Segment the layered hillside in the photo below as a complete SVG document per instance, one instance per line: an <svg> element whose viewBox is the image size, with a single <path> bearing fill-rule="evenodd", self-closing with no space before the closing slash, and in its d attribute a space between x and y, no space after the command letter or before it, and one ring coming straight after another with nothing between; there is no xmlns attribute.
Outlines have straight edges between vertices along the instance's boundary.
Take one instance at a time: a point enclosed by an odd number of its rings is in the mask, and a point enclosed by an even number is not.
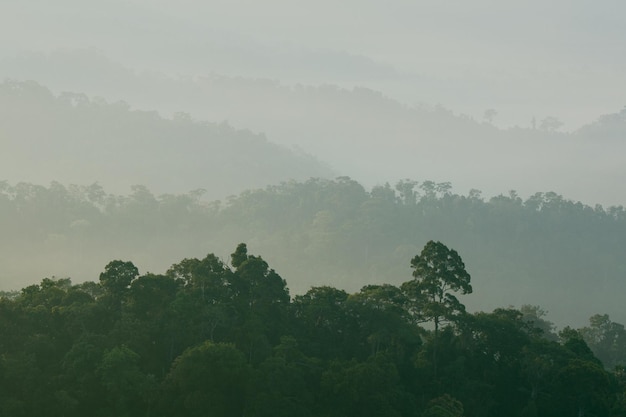
<svg viewBox="0 0 626 417"><path fill-rule="evenodd" d="M332 175L331 170L313 157L270 142L264 135L236 129L225 123L218 124L194 121L188 114L178 113L171 119L163 118L157 112L133 110L124 102L110 103L100 98L90 98L83 94L67 93L56 95L37 83L6 81L0 85L0 147L4 150L0 154L0 180L41 182L58 181L64 183L90 184L96 182L120 193L127 192L132 184L141 184L159 192L184 192L194 189L205 189L208 198L222 198L249 188L260 187L288 180Z"/></svg>

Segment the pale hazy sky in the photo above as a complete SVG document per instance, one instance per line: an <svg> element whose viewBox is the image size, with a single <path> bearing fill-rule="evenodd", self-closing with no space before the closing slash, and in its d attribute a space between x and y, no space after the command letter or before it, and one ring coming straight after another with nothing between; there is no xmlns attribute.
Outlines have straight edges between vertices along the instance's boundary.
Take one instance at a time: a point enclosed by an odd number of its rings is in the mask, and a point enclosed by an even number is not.
<svg viewBox="0 0 626 417"><path fill-rule="evenodd" d="M303 52L346 54L366 57L382 67L390 69L395 76L360 77L352 83L377 89L408 104L439 104L480 119L487 108L497 109L495 123L502 127L514 125L527 126L533 117L554 116L564 120L566 129L574 129L602 114L619 111L626 103L626 2L613 0L599 1L421 1L357 1L231 0L227 1L111 0L104 2L69 0L3 0L0 4L0 55L5 57L22 50L49 51L61 48L96 48L109 57L137 69L194 74L216 71L248 76L254 72L254 58L237 68L237 60L227 63L202 61L201 56L185 56L183 52L211 45L254 55L260 67L273 56L301 58ZM350 86L346 77L333 77L332 63L319 62L326 71L315 77L309 72L300 74L297 69L259 71L258 76L304 83L334 83Z"/></svg>

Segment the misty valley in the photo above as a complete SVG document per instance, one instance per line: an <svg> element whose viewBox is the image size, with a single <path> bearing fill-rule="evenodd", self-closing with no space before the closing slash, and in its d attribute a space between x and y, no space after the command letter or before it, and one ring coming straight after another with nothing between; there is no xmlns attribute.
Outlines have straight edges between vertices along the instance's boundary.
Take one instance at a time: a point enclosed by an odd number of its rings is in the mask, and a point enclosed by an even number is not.
<svg viewBox="0 0 626 417"><path fill-rule="evenodd" d="M487 198L477 188L458 194L450 182L408 179L366 186L306 153L269 142L264 136L222 124L194 121L186 113L170 118L74 93L55 95L38 83L8 81L0 85L2 116L3 163L6 172L30 172L32 182L0 181L0 415L13 417L38 415L325 416L367 415L378 416L622 415L625 411L626 316L622 307L625 284L626 210L621 206L586 205L553 192L537 192L523 198L515 190ZM585 128L597 136L624 128L622 112ZM96 179L101 178L115 191L136 180L129 194L110 191ZM36 183L51 172L66 182ZM69 159L70 152L83 154L80 160ZM248 245L263 256L248 255Z"/></svg>
<svg viewBox="0 0 626 417"><path fill-rule="evenodd" d="M106 2L0 0L0 122L0 417L622 417L626 416L626 111L624 94L626 83L626 2L431 2L426 0L289 2L281 1L110 0Z"/></svg>

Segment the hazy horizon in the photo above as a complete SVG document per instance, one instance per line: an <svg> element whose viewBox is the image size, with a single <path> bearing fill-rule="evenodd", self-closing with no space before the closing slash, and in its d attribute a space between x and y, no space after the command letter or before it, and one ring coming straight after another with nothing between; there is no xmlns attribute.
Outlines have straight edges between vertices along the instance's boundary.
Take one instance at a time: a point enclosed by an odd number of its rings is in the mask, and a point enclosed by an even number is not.
<svg viewBox="0 0 626 417"><path fill-rule="evenodd" d="M310 3L275 0L270 2L234 1L112 1L97 6L77 1L65 0L51 4L42 1L4 2L0 21L6 34L0 42L1 58L7 58L23 52L51 52L59 49L94 48L112 59L140 71L149 70L171 75L191 76L213 72L234 76L270 78L295 83L369 87L409 105L421 104L440 105L481 120L486 109L497 110L493 123L500 127L529 127L533 118L556 117L563 121L565 130L574 130L602 115L619 111L626 103L623 92L626 81L626 56L621 52L626 30L621 18L626 12L626 5L617 1L598 3L583 1L527 2L515 5L486 0L469 2L397 1L390 3L343 2L339 4L322 1Z"/></svg>
<svg viewBox="0 0 626 417"><path fill-rule="evenodd" d="M626 52L626 1L573 0L509 2L487 0L302 1L298 0L0 0L0 335L0 415L296 415L429 416L440 415L626 415L626 308Z"/></svg>

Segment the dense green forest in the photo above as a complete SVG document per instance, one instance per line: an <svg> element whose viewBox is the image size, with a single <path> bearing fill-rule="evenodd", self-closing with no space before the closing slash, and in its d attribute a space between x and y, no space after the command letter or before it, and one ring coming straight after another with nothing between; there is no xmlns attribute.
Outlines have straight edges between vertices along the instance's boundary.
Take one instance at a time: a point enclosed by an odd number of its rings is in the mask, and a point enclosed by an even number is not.
<svg viewBox="0 0 626 417"><path fill-rule="evenodd" d="M189 257L171 266L165 274L141 274L131 261L113 260L106 265L97 282L72 283L69 279L47 279L0 299L0 416L12 417L40 415L53 416L353 416L623 416L626 412L624 368L608 368L593 354L584 337L593 342L592 347L621 343L619 364L623 365L624 327L597 315L591 326L577 330L566 328L556 335L538 307L498 308L491 312L468 313L463 303L474 295L470 273L458 252L442 243L430 241L407 262L412 271L401 285L371 284L352 294L332 286L314 286L305 293L291 298L286 281L260 256L250 255L246 244L239 244L226 264L212 253L201 259Z"/></svg>
<svg viewBox="0 0 626 417"><path fill-rule="evenodd" d="M0 126L0 417L283 417L626 417L626 163L626 110L622 86L626 86L626 2L568 2L437 2L345 2L115 0L107 2L0 1Z"/></svg>
<svg viewBox="0 0 626 417"><path fill-rule="evenodd" d="M48 186L0 183L0 280L3 290L15 290L49 276L68 277L78 283L96 279L101 268L111 259L130 258L143 271L162 271L179 259L190 256L201 257L210 252L225 260L236 243L245 241L257 250L278 270L289 277L292 294L304 294L311 286L332 285L352 293L365 285L386 282L399 286L410 272L406 261L430 239L441 240L460 251L473 274L476 293L466 304L471 311L490 310L503 306L539 305L548 311L550 319L562 327L566 325L583 326L593 314L608 314L615 321L626 322L621 296L626 290L626 261L622 255L626 242L626 212L623 207L592 207L565 199L554 192L538 193L524 200L515 193L486 198L475 190L466 195L453 194L450 184L404 180L392 186L385 184L368 190L355 181L344 177L333 180L313 179L303 182L289 182L236 195L225 201L205 202L201 192L155 195L144 186L135 186L129 195L108 194L100 185L66 186L55 182Z"/></svg>

